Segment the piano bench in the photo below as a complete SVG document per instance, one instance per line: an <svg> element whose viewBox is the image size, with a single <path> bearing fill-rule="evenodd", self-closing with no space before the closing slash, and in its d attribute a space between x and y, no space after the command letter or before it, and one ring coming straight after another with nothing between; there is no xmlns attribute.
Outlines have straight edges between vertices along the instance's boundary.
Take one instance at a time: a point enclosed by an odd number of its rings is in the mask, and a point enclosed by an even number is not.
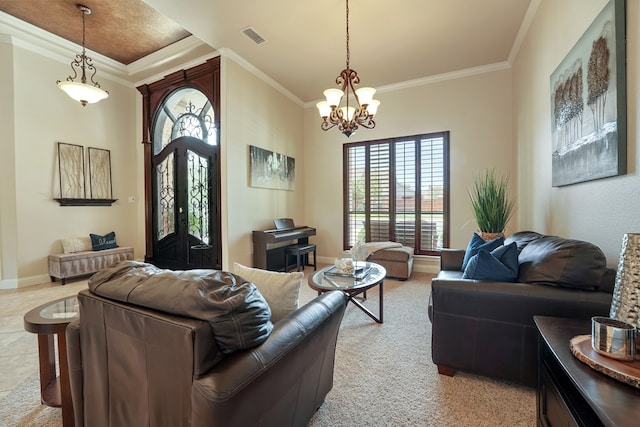
<svg viewBox="0 0 640 427"><path fill-rule="evenodd" d="M284 247L285 261L285 266L284 268L285 272L289 271L289 256L296 256L296 271L300 271L301 267L303 271L305 265L313 265L314 271L317 269L316 258L316 244L295 244ZM305 263L305 260L308 260L308 254L313 252L313 264Z"/></svg>

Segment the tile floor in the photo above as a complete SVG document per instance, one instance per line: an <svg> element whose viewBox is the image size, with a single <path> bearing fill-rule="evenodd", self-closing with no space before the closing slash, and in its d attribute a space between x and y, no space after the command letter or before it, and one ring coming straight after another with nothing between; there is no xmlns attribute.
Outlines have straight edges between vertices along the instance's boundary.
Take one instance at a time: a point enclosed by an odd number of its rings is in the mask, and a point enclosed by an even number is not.
<svg viewBox="0 0 640 427"><path fill-rule="evenodd" d="M49 283L12 290L0 290L0 369L2 373L0 377L0 399L6 395L17 386L27 379L38 374L38 362L37 335L24 330L23 318L24 314L33 308L52 300L72 295L87 287L87 280L78 280L76 281L68 281L63 287L59 282Z"/></svg>

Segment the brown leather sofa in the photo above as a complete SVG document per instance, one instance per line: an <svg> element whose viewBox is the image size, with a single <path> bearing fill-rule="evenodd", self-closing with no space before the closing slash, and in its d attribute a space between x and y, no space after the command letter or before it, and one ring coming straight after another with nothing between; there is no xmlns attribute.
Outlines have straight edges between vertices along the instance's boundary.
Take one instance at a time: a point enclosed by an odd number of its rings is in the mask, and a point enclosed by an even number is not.
<svg viewBox="0 0 640 427"><path fill-rule="evenodd" d="M169 291L147 290L145 298L153 304L165 304L176 309L172 312L146 307L130 302L139 290L128 286L140 278L134 275L108 290L97 288L103 295L95 294L90 280L90 289L79 292L80 317L67 328L67 343L71 385L76 426L98 427L155 426L305 426L332 388L336 339L347 302L346 295L337 291L323 294L275 323L266 340L254 347L229 353L221 351L220 340L213 332L216 327L212 322L195 316L208 315L202 308L217 296L199 284L189 287L180 284ZM193 306L194 317L177 314ZM231 318L237 319L235 311Z"/></svg>
<svg viewBox="0 0 640 427"><path fill-rule="evenodd" d="M452 375L458 370L534 386L537 381L537 333L533 319L534 315L588 319L596 315L608 316L616 271L606 267L606 259L601 250L590 243L530 232L519 232L507 238L505 244L516 242L518 249L519 275L516 283L497 282L463 279L461 271L465 250L443 249L441 257L441 272L433 279L429 307L429 317L432 322L432 359L441 374Z"/></svg>

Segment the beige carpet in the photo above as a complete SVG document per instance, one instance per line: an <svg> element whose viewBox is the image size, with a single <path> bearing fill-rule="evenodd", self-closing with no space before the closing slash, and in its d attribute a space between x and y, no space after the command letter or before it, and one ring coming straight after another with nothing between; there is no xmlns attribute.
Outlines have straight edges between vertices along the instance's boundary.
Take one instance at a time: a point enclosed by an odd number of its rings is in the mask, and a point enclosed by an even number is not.
<svg viewBox="0 0 640 427"><path fill-rule="evenodd" d="M427 317L427 306L431 276L424 273L414 273L411 280L405 282L386 280L384 286L384 325L377 324L351 304L347 308L338 339L334 385L325 402L310 422L309 427L344 426L510 426L535 426L535 390L528 388L462 373L449 377L438 375L430 355L430 324ZM25 382L0 401L0 427L23 426L61 427L60 410L40 405L37 376ZM378 308L378 291L368 291L367 306L376 313ZM301 304L315 297L315 292L305 286L301 293Z"/></svg>

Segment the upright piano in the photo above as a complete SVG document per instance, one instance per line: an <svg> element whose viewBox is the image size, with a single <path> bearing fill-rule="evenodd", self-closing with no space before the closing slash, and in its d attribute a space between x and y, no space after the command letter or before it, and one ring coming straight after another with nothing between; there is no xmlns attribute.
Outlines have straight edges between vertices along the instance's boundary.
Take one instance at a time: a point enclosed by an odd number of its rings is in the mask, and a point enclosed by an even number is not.
<svg viewBox="0 0 640 427"><path fill-rule="evenodd" d="M284 247L293 244L308 244L309 236L316 236L316 229L308 226L296 226L289 228L283 228L267 230L253 231L253 266L257 268L275 271L280 271L284 270L285 260Z"/></svg>

